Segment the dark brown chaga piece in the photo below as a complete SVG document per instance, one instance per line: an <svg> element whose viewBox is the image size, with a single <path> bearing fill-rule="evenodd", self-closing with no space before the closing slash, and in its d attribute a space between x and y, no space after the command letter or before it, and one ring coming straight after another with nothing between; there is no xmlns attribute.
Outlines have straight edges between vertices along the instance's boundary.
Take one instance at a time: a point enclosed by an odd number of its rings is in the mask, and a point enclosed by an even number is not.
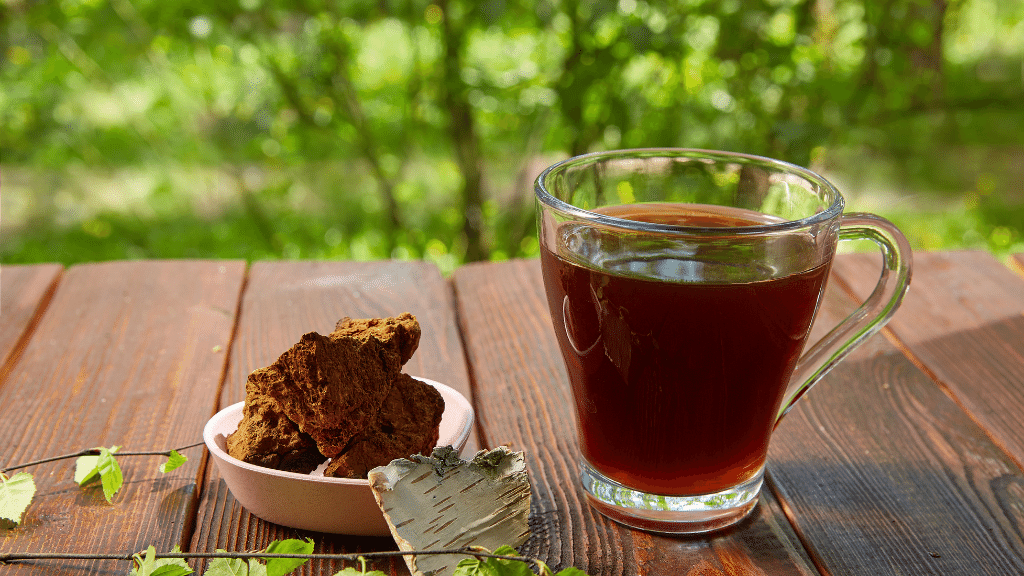
<svg viewBox="0 0 1024 576"><path fill-rule="evenodd" d="M347 448L331 460L324 472L326 476L354 478L365 478L369 469L386 464L397 458L407 458L415 454L430 455L438 440L440 423L445 404L439 392L432 386L401 373L378 415L377 421L370 427L355 437Z"/></svg>
<svg viewBox="0 0 1024 576"><path fill-rule="evenodd" d="M403 366L412 356L418 347L421 335L421 329L415 317L409 313L403 313L396 317L364 319L355 320L346 317L337 322L335 330L330 334L331 338L352 338L363 343L371 338L376 340L385 347L398 353L400 357L400 362Z"/></svg>
<svg viewBox="0 0 1024 576"><path fill-rule="evenodd" d="M309 473L327 459L319 451L314 440L307 434L302 433L294 423L284 416L279 405L270 397L265 395L248 396L243 412L243 418L237 431L227 438L228 453L235 458L251 464L297 473Z"/></svg>
<svg viewBox="0 0 1024 576"><path fill-rule="evenodd" d="M359 435L371 437L374 429L386 430L379 425L381 409L400 375L401 368L417 349L421 334L420 326L413 315L405 313L396 317L354 320L350 318L341 319L331 334L326 336L313 332L303 335L299 341L269 366L256 370L249 375L246 385L246 407L238 430L228 438L229 455L247 462L292 471L310 471L327 458L337 456ZM392 402L419 402L417 397Z"/></svg>
<svg viewBox="0 0 1024 576"><path fill-rule="evenodd" d="M400 355L372 337L360 342L353 338L334 338L310 332L272 365L252 373L247 381L247 397L249 387L269 395L277 400L286 416L314 439L321 453L328 457L336 456L356 434L373 423L401 368Z"/></svg>

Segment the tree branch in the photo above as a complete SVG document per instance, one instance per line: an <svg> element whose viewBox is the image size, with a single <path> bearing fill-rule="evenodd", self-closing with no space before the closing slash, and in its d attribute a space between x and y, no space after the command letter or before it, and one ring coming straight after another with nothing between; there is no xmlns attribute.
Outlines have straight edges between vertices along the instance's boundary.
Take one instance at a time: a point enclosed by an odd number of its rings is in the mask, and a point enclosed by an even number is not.
<svg viewBox="0 0 1024 576"><path fill-rule="evenodd" d="M172 552L156 554L156 558L171 559L296 559L328 561L357 561L361 558L368 560L406 556L439 555L463 555L484 558L497 558L535 564L537 559L518 556L510 556L492 553L480 547L469 546L452 549L409 551L378 551L347 554L301 554L271 553L260 551L244 552ZM0 554L0 565L29 561L52 560L132 560L136 554L116 553L70 553L48 552L11 552Z"/></svg>
<svg viewBox="0 0 1024 576"><path fill-rule="evenodd" d="M67 454L45 458L20 464L10 466L0 469L0 473L5 473L10 471L56 461L81 457L84 456L96 456L100 454L99 448L90 448ZM188 449L204 445L204 442L199 442L171 450L161 451L139 451L117 452L116 456L169 456L172 450L178 452Z"/></svg>

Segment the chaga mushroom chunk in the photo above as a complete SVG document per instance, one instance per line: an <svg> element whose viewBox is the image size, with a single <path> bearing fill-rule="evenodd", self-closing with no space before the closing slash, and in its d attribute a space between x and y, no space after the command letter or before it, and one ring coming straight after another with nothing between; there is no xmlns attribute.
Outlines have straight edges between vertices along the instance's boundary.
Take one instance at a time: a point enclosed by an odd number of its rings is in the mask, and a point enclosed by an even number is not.
<svg viewBox="0 0 1024 576"><path fill-rule="evenodd" d="M439 393L432 387L401 373L402 366L409 360L419 345L422 330L413 314L405 313L391 318L352 319L347 317L338 322L333 332L326 336L313 332L307 334L269 366L251 372L246 383L246 404L238 430L228 437L228 453L235 458L258 465L297 472L310 472L329 457L333 459L327 474L349 477L365 477L366 470L400 457L429 452L437 442L444 402Z"/></svg>
<svg viewBox="0 0 1024 576"><path fill-rule="evenodd" d="M401 364L404 365L412 356L418 347L421 335L421 328L415 317L409 313L403 313L396 317L384 318L360 319L356 320L346 317L339 321L330 336L334 338L352 338L362 342L370 339L374 339L389 350L399 354Z"/></svg>
<svg viewBox="0 0 1024 576"><path fill-rule="evenodd" d="M359 435L337 456L331 460L324 472L326 476L354 478L365 478L369 470L397 458L405 458L415 454L429 455L438 441L439 427L445 404L441 395L434 387L402 373L384 403L375 423Z"/></svg>

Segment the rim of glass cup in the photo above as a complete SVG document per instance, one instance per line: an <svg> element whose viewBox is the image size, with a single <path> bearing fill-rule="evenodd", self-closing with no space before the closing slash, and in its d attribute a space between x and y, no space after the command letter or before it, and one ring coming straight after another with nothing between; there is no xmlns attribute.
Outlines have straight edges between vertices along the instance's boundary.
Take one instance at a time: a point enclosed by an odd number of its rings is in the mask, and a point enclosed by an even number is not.
<svg viewBox="0 0 1024 576"><path fill-rule="evenodd" d="M540 201L553 208L576 218L590 221L613 227L660 233L679 233L749 235L806 228L830 220L843 212L845 204L845 198L830 181L813 171L795 164L762 156L735 152L688 148L634 148L627 149L591 152L560 161L546 168L535 180L535 194ZM834 195L834 200L828 208L801 219L760 225L728 227L702 227L652 223L609 216L577 207L556 197L547 190L546 181L550 174L573 166L588 164L597 159L614 157L657 158L689 158L722 161L735 160L767 166L778 171L797 175L824 188Z"/></svg>

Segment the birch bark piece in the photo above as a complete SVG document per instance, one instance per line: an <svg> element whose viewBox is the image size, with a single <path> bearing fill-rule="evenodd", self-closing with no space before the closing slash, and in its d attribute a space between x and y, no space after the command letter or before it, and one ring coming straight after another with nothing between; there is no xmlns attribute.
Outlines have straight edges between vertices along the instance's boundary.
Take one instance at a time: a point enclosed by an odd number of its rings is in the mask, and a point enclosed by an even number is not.
<svg viewBox="0 0 1024 576"><path fill-rule="evenodd" d="M528 539L531 490L523 452L513 452L505 447L480 452L470 461L463 461L451 446L435 448L430 457L417 455L407 459L398 459L385 466L375 468L368 473L369 484L399 549L405 551L456 548L473 545L493 550L505 544L517 548ZM450 576L462 557L451 555L405 556L410 572L415 576Z"/></svg>

